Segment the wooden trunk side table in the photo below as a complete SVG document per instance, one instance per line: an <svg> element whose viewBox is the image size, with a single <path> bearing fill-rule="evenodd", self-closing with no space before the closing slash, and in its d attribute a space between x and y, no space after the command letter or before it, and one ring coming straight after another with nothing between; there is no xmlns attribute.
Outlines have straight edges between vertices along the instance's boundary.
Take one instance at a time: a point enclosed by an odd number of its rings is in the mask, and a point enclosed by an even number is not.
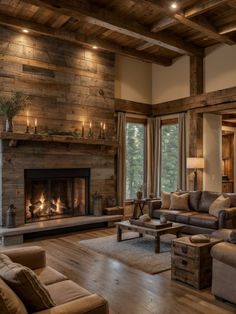
<svg viewBox="0 0 236 314"><path fill-rule="evenodd" d="M178 280L188 284L198 289L202 289L211 286L212 274L212 259L210 253L212 246L223 241L215 238L211 238L209 243L193 243L190 241L190 237L183 237L172 241L171 262L171 278L174 280Z"/></svg>

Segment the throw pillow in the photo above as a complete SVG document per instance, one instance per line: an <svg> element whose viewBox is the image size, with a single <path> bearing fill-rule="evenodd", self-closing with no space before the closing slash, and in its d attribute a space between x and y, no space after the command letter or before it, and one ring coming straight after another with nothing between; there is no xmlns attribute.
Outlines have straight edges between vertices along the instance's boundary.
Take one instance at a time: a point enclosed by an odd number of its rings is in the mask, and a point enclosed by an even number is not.
<svg viewBox="0 0 236 314"><path fill-rule="evenodd" d="M44 285L40 282L36 274L30 269L17 263L13 263L8 256L0 253L0 276L12 289L18 296L26 306L30 312L35 312L44 310L53 307L55 305Z"/></svg>
<svg viewBox="0 0 236 314"><path fill-rule="evenodd" d="M176 193L172 193L174 194L171 194L171 199L170 210L174 210L187 211L189 210L189 204L188 206L189 199L189 195L188 193L177 195Z"/></svg>
<svg viewBox="0 0 236 314"><path fill-rule="evenodd" d="M209 214L214 216L218 218L220 211L221 211L230 207L231 201L229 197L225 197L222 195L220 195L210 206L209 210Z"/></svg>
<svg viewBox="0 0 236 314"><path fill-rule="evenodd" d="M3 314L26 314L28 313L23 303L22 302L14 292L4 281L0 279L0 313Z"/></svg>
<svg viewBox="0 0 236 314"><path fill-rule="evenodd" d="M162 202L161 209L169 209L170 207L170 203L171 193L169 192L161 192L161 200Z"/></svg>

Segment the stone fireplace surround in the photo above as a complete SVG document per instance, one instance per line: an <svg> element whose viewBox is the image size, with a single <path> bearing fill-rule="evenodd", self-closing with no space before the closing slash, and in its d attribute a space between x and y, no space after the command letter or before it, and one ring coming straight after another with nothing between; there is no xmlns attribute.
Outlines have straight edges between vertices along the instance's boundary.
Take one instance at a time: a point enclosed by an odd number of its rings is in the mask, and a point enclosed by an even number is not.
<svg viewBox="0 0 236 314"><path fill-rule="evenodd" d="M115 150L110 148L108 149L102 149L99 147L87 145L52 143L43 143L22 141L15 147L9 147L9 140L1 140L1 195L2 193L0 214L1 220L1 225L5 227L6 221L6 213L9 205L13 203L16 208L16 222L19 227L25 224L25 169L67 169L90 168L90 205L89 212L92 213L92 197L95 192L102 194L103 198L115 195L115 187L114 158Z"/></svg>

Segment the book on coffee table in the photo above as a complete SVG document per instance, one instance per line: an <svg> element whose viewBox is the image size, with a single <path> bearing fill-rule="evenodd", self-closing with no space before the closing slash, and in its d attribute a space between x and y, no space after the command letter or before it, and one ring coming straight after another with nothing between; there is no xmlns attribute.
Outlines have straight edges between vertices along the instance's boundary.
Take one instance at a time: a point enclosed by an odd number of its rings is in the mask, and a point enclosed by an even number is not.
<svg viewBox="0 0 236 314"><path fill-rule="evenodd" d="M172 226L172 222L160 223L160 221L158 220L151 220L147 222L144 222L138 219L131 219L133 218L129 219L130 224L131 224L144 227L155 229L162 229L167 228Z"/></svg>

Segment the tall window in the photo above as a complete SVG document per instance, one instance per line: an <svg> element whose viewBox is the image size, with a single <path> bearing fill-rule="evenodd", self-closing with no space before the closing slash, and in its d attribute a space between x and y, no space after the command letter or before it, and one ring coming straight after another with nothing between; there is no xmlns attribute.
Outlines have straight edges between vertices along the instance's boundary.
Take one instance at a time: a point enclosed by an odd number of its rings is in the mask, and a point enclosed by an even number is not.
<svg viewBox="0 0 236 314"><path fill-rule="evenodd" d="M175 191L177 187L178 164L178 142L179 126L177 120L176 123L166 124L161 125L161 191L166 191L168 192Z"/></svg>
<svg viewBox="0 0 236 314"><path fill-rule="evenodd" d="M145 124L143 123L131 122L127 122L126 127L126 199L131 199L136 198L136 193L140 188L144 189L145 175Z"/></svg>

